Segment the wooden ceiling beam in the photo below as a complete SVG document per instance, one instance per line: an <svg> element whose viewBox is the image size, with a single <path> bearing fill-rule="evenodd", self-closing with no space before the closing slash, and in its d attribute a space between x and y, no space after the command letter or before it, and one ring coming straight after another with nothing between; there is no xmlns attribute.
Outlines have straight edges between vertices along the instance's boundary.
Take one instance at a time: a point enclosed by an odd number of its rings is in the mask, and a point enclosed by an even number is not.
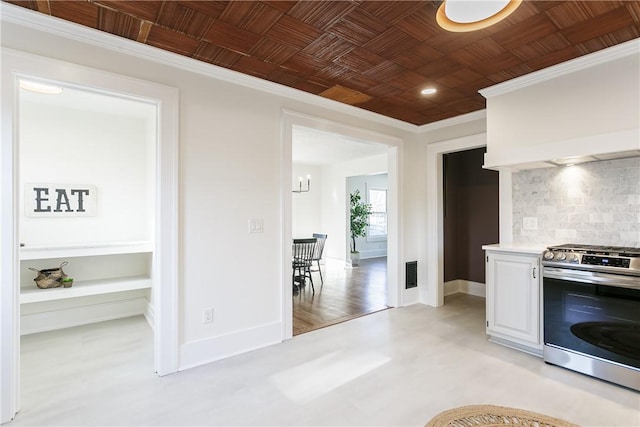
<svg viewBox="0 0 640 427"><path fill-rule="evenodd" d="M142 20L144 21L141 21L139 32L136 41L143 43L146 43L151 29L154 23L147 21Z"/></svg>
<svg viewBox="0 0 640 427"><path fill-rule="evenodd" d="M49 15L51 15L51 10L49 2L49 0L37 0L36 3L38 12Z"/></svg>

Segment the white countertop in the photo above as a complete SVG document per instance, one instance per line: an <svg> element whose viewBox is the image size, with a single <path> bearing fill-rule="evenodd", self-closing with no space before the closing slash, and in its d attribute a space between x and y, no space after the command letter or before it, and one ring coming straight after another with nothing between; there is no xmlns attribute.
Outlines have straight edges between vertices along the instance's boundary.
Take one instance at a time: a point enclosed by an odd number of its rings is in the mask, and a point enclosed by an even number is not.
<svg viewBox="0 0 640 427"><path fill-rule="evenodd" d="M528 254L541 255L547 246L539 244L526 244L504 243L500 243L496 244L484 245L483 244L482 249L489 251L503 252L522 253Z"/></svg>

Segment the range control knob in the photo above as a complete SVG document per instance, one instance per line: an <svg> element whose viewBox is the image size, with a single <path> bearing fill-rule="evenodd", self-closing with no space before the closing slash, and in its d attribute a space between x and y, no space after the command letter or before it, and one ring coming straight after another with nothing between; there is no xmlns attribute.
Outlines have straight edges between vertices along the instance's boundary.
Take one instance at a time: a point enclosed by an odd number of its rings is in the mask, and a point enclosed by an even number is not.
<svg viewBox="0 0 640 427"><path fill-rule="evenodd" d="M566 253L562 252L559 252L555 254L555 260L560 261L565 261L566 259Z"/></svg>
<svg viewBox="0 0 640 427"><path fill-rule="evenodd" d="M568 261L573 263L577 263L579 261L579 257L578 254L574 253L570 253L568 256Z"/></svg>
<svg viewBox="0 0 640 427"><path fill-rule="evenodd" d="M545 260L549 260L549 261L553 259L554 257L554 256L553 252L547 250L547 251L544 252L543 256Z"/></svg>

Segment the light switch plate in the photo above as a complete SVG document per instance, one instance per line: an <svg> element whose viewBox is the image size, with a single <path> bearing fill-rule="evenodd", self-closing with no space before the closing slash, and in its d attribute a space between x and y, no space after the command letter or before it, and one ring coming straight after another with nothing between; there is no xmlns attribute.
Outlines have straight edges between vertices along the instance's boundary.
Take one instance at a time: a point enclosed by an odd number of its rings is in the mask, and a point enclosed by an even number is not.
<svg viewBox="0 0 640 427"><path fill-rule="evenodd" d="M263 219L259 218L254 218L249 220L249 233L263 233Z"/></svg>

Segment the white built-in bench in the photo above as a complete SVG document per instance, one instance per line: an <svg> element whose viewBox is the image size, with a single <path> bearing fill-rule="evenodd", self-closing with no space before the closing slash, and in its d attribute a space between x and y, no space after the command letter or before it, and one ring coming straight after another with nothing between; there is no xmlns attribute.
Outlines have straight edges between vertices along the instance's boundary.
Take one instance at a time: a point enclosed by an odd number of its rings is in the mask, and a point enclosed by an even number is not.
<svg viewBox="0 0 640 427"><path fill-rule="evenodd" d="M21 318L21 333L26 334L141 314L145 315L151 322L150 303L150 291L152 287L151 268L153 260L153 243L148 241L131 242L101 243L47 247L31 247L27 246L20 248L21 271L20 290ZM75 280L71 288L38 289L33 279L37 275L29 267L40 269L58 267L64 260L70 263L62 269Z"/></svg>

